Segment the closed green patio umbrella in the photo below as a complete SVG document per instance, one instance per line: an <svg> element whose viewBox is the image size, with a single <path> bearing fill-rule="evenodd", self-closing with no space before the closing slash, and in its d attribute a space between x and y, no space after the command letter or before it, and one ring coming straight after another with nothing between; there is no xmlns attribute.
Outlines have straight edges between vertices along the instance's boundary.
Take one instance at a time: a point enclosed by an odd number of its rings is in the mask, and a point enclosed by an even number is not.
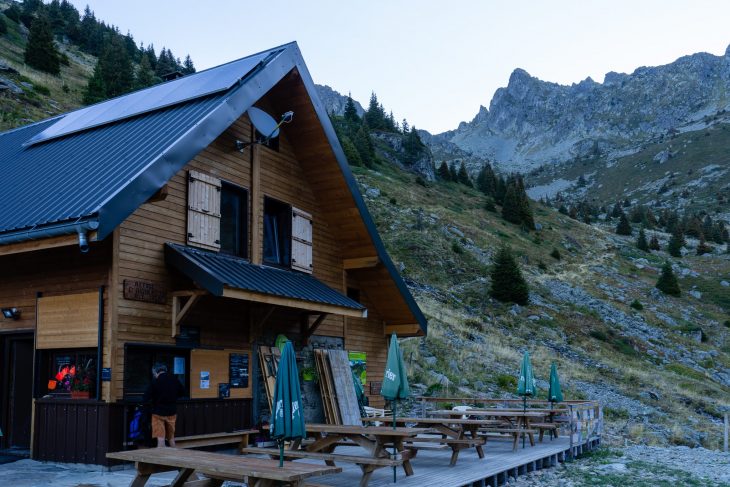
<svg viewBox="0 0 730 487"><path fill-rule="evenodd" d="M304 420L302 413L301 391L294 350L291 341L286 341L279 363L273 400L274 409L271 427L271 436L278 441L280 449L280 459L279 466L283 468L284 448L284 441L303 438L306 434Z"/></svg>
<svg viewBox="0 0 730 487"><path fill-rule="evenodd" d="M393 429L396 428L396 415L397 400L407 398L409 394L409 386L400 348L398 343L396 334L394 332L391 337L384 376L381 389L381 395L387 400L391 401L393 406ZM394 482L396 481L395 465L393 468ZM394 446L394 456L396 454Z"/></svg>
<svg viewBox="0 0 730 487"><path fill-rule="evenodd" d="M523 357L517 389L517 394L523 397L523 411L526 411L526 400L528 396L534 396L536 393L536 386L533 372L530 359L529 352L525 350ZM523 449L525 445L525 438L523 433Z"/></svg>
<svg viewBox="0 0 730 487"><path fill-rule="evenodd" d="M548 399L551 403L551 407L553 403L564 401L563 400L563 395L561 389L560 381L558 376L556 364L552 362L551 366L548 395Z"/></svg>

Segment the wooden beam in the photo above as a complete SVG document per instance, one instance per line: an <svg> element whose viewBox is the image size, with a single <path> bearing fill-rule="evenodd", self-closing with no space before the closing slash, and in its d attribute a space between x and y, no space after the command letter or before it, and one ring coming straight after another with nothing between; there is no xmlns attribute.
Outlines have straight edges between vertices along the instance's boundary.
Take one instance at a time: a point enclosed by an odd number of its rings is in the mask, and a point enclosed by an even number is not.
<svg viewBox="0 0 730 487"><path fill-rule="evenodd" d="M304 345L307 345L310 337L315 333L321 324L328 315L327 313L320 313L319 315L311 325L309 325L309 314L302 314L302 329L301 333L303 338Z"/></svg>
<svg viewBox="0 0 730 487"><path fill-rule="evenodd" d="M367 309L360 310L339 306L270 295L237 289L225 288L222 296L231 298L286 307L315 311L321 313L333 314L343 316L349 316L363 318L367 318Z"/></svg>
<svg viewBox="0 0 730 487"><path fill-rule="evenodd" d="M4 245L0 245L0 256L34 251L74 245L78 245L78 235L74 233L69 235L64 235L36 240L32 240ZM97 232L88 232L88 242L96 241L97 237Z"/></svg>
<svg viewBox="0 0 730 487"><path fill-rule="evenodd" d="M387 337L395 332L398 336L423 336L424 334L422 330L418 324L392 324L390 325L386 324L384 328L384 332Z"/></svg>
<svg viewBox="0 0 730 487"><path fill-rule="evenodd" d="M379 256L369 256L367 257L351 258L347 259L343 259L343 268L347 270L349 269L353 269L368 268L377 266L380 262Z"/></svg>
<svg viewBox="0 0 730 487"><path fill-rule="evenodd" d="M251 216L250 233L251 237L250 258L252 264L261 264L262 260L262 253L260 237L260 231L262 230L260 218L262 211L261 176L260 147L258 143L251 146L251 175L250 179L251 195ZM251 131L251 140L253 140L254 135L252 126Z"/></svg>
<svg viewBox="0 0 730 487"><path fill-rule="evenodd" d="M180 322L181 322L197 300L203 295L208 293L206 291L196 290L194 291L177 291L171 294L173 298L172 303L172 337L174 338L178 336L180 332ZM180 309L180 304L181 298L187 296L188 298L184 305Z"/></svg>

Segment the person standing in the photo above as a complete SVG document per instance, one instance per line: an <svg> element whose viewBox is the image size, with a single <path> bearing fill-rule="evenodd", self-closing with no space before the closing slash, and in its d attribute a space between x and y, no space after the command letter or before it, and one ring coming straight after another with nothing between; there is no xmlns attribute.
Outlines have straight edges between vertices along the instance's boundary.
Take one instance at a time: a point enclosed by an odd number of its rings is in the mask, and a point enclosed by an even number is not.
<svg viewBox="0 0 730 487"><path fill-rule="evenodd" d="M153 367L152 371L154 378L144 394L144 402L151 405L151 420L152 436L157 439L157 447L164 447L166 439L170 447L175 447L175 429L177 406L177 400L185 395L185 388L175 376L169 373L166 365L162 363L156 363Z"/></svg>

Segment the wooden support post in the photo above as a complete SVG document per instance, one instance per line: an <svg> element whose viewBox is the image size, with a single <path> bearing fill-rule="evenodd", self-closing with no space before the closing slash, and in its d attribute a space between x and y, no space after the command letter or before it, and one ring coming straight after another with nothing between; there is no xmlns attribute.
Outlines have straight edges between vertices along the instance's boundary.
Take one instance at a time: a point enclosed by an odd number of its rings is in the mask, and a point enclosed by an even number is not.
<svg viewBox="0 0 730 487"><path fill-rule="evenodd" d="M197 290L193 291L184 291L174 292L172 296L173 297L172 304L172 332L171 336L174 338L178 336L180 332L180 324L182 320L192 307L195 302L203 295L208 293L206 291ZM180 309L180 298L188 296L188 298L184 305Z"/></svg>
<svg viewBox="0 0 730 487"><path fill-rule="evenodd" d="M311 325L309 325L309 314L303 314L301 318L301 325L302 329L301 332L303 339L304 345L308 344L309 339L313 335L324 320L327 316L327 313L320 313L319 315Z"/></svg>

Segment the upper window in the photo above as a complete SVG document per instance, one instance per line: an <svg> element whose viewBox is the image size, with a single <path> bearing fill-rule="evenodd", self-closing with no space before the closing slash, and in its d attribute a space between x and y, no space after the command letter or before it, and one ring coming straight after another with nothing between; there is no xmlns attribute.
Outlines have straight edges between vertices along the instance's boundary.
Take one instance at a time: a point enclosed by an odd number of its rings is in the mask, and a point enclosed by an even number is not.
<svg viewBox="0 0 730 487"><path fill-rule="evenodd" d="M264 233L263 260L266 264L289 267L291 263L291 234L292 212L291 206L285 203L266 197L264 203Z"/></svg>
<svg viewBox="0 0 730 487"><path fill-rule="evenodd" d="M248 251L247 246L248 240L247 225L248 205L248 195L246 190L237 186L223 182L221 190L220 248L220 251L226 253L242 257L247 257Z"/></svg>

